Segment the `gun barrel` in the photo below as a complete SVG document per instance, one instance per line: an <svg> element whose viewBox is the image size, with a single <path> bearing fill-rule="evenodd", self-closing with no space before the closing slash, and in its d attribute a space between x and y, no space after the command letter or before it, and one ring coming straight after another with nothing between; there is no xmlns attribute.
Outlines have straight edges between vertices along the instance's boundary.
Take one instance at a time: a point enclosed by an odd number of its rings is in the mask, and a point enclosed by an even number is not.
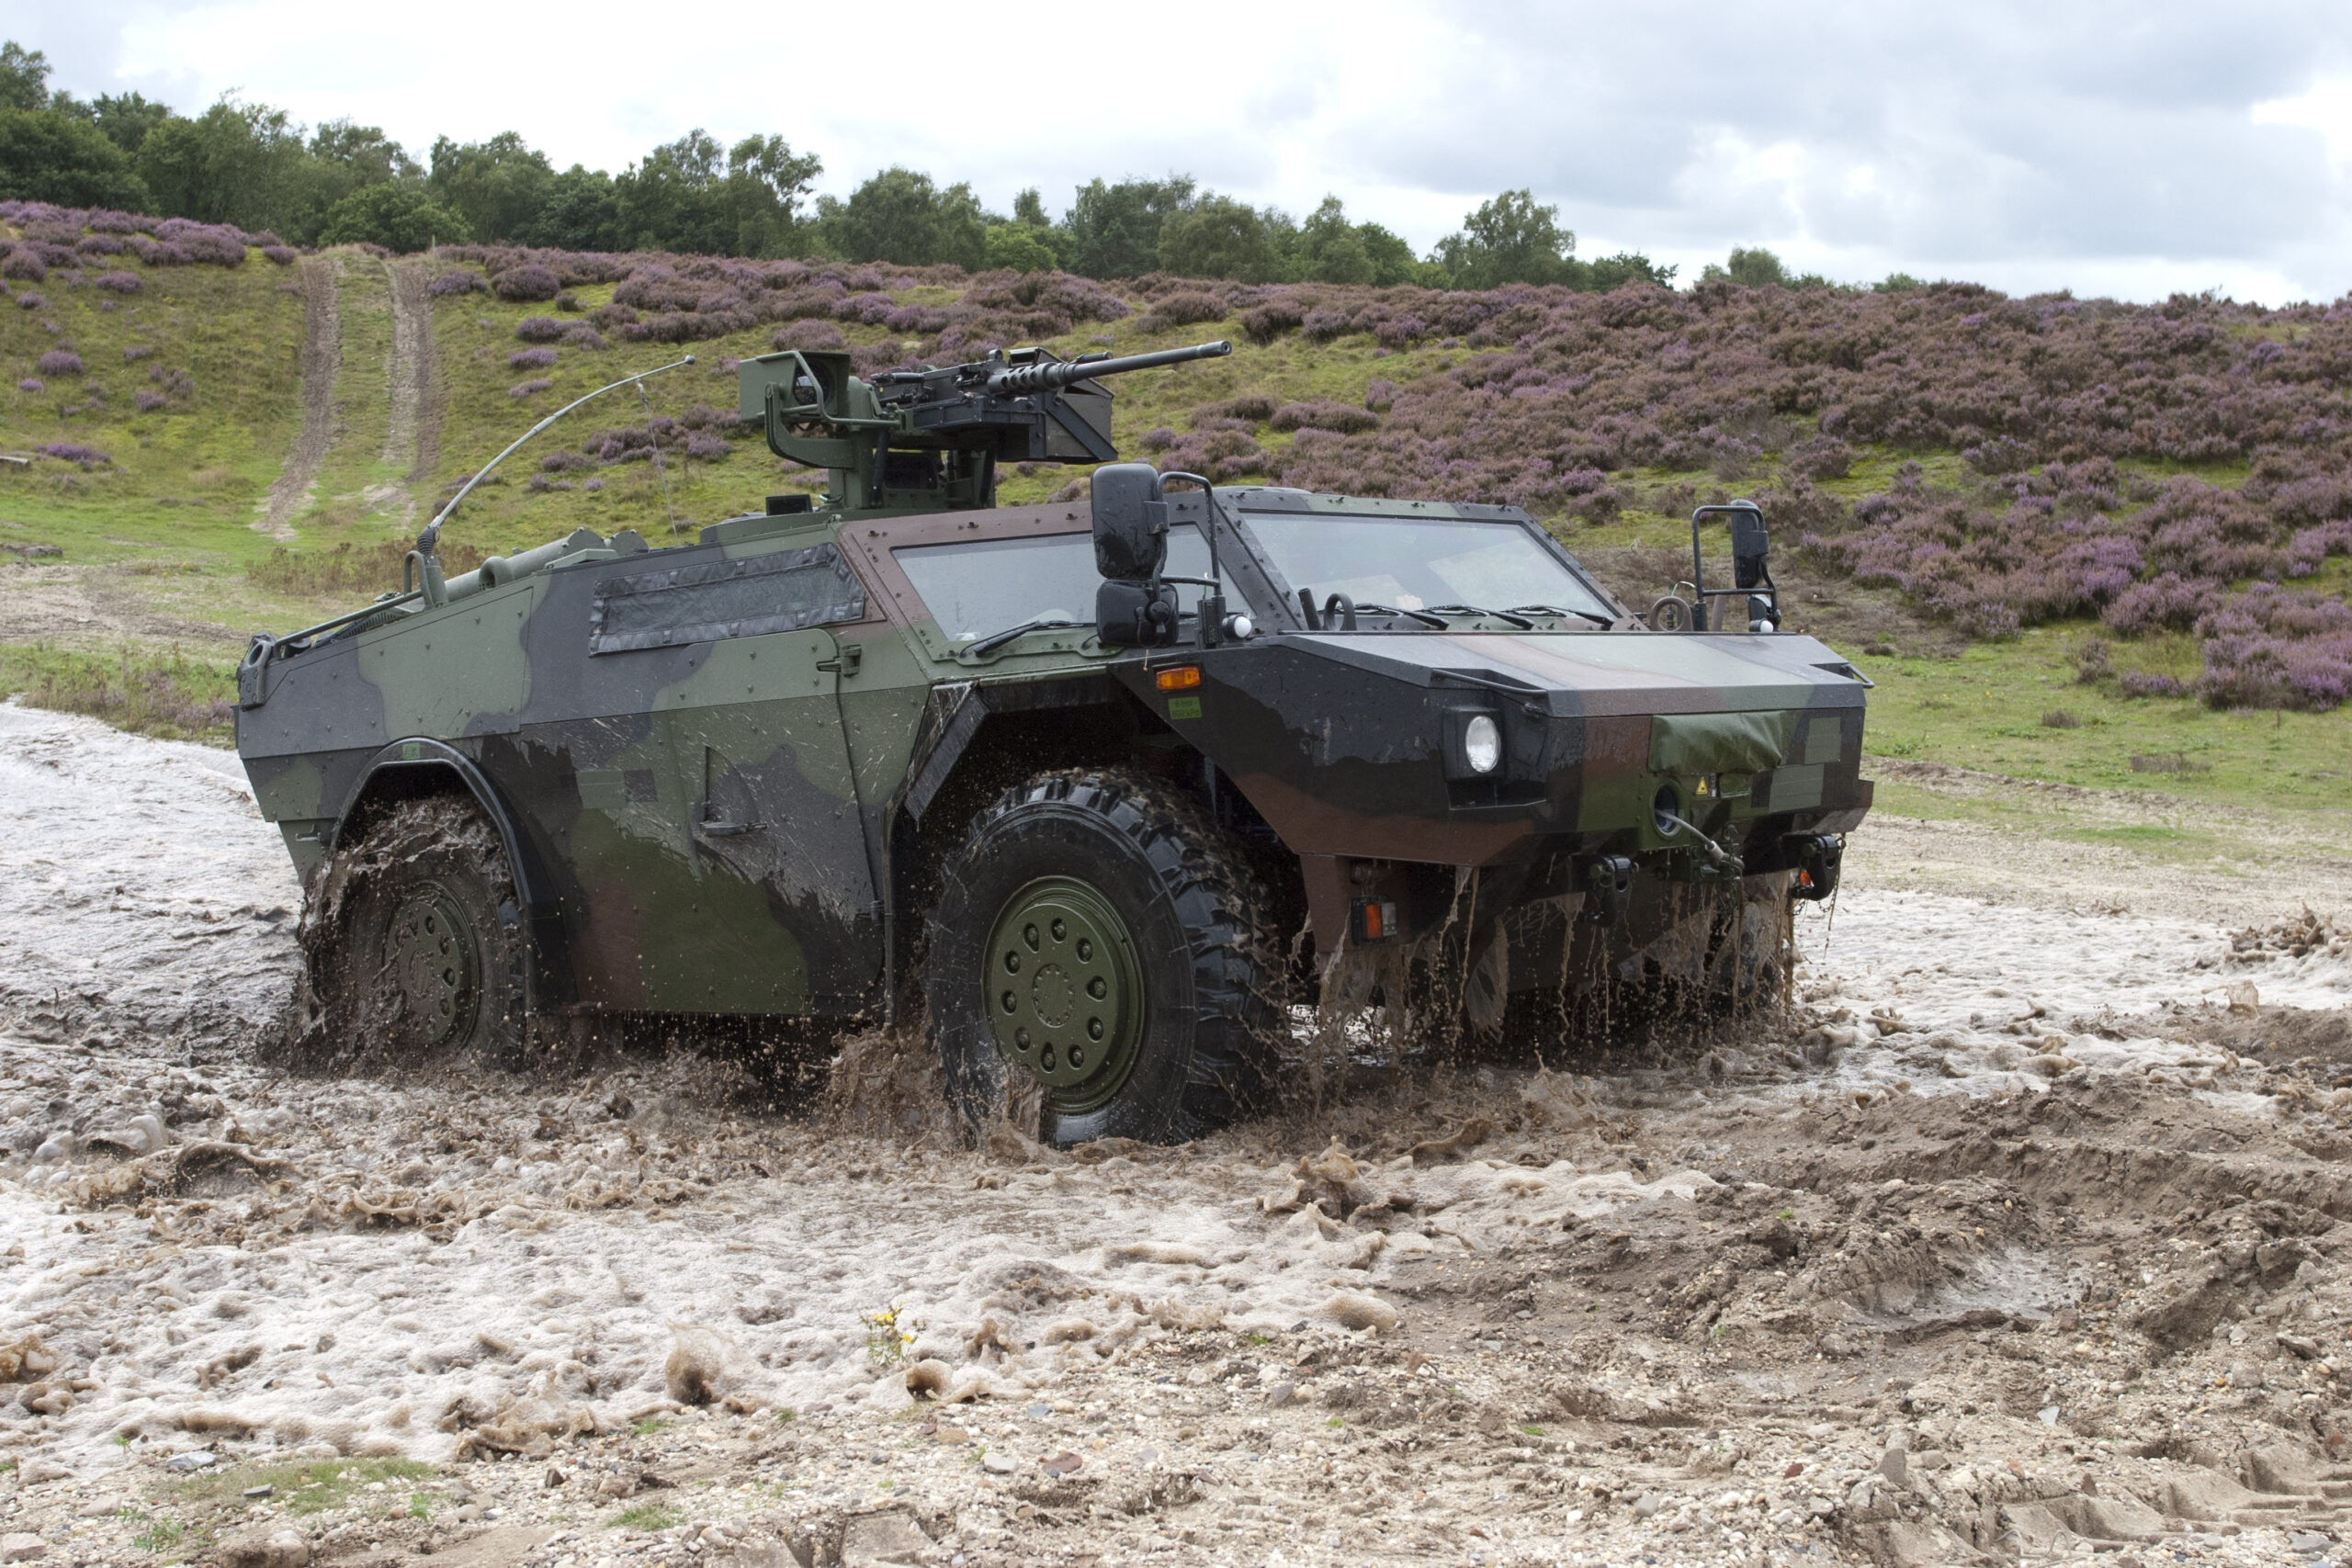
<svg viewBox="0 0 2352 1568"><path fill-rule="evenodd" d="M1138 355L1090 361L1059 361L1010 368L994 373L989 378L989 390L1006 393L1057 389L1092 378L1230 355L1231 343L1219 341Z"/></svg>

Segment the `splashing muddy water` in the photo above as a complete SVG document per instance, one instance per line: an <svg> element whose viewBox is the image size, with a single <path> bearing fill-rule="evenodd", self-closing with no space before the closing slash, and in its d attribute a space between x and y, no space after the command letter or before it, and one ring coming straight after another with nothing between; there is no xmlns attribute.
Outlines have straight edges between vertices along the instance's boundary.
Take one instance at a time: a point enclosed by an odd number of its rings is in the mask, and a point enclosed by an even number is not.
<svg viewBox="0 0 2352 1568"><path fill-rule="evenodd" d="M967 1410L1085 1422L1112 1390L1153 1458L1213 1501L1221 1454L1295 1455L1355 1427L1369 1455L1392 1409L1431 1430L1429 1456L1385 1450L1453 1514L1427 1513L1434 1540L1458 1544L1470 1503L1566 1555L1690 1516L1639 1496L1735 1493L1754 1517L1730 1541L1724 1504L1689 1544L1832 1539L1884 1557L1906 1520L1997 1552L2007 1501L1973 1536L1960 1506L1886 1506L1766 1470L1775 1442L1834 1450L1852 1429L1949 1413L1904 1441L1963 1447L1964 1416L2054 1438L2038 1403L2064 1385L2064 1410L2154 1387L2165 1353L2231 1357L2233 1314L2303 1284L2294 1321L2339 1322L2321 1233L2255 1223L2244 1269L2210 1280L2231 1242L2212 1215L2286 1201L2324 1229L2352 1205L2324 1157L2351 1093L2218 1045L2185 1022L2264 1007L2340 1012L2352 995L2344 942L2272 952L2191 920L2005 907L1853 879L1833 913L1801 921L1803 1019L1678 1064L1590 1076L1484 1066L1171 1150L1111 1144L1058 1155L1004 1134L979 1149L834 1130L746 1089L743 1074L683 1053L571 1080L316 1080L260 1068L248 1051L290 985L298 888L227 756L0 707L0 1456L16 1456L22 1489L128 1486L175 1454L219 1464L290 1453L449 1462L608 1450L638 1423L713 1414L747 1454L789 1409L813 1438L928 1412L927 1438L1002 1448ZM1909 1348L2097 1312L2146 1341L2123 1379L2050 1371L2013 1389ZM1212 1345L1320 1392L1319 1438L1278 1434L1291 1393L1206 1400L1237 1374L1179 1374L1168 1358ZM1444 1443L1517 1443L1538 1430L1543 1487L1445 1488ZM2286 1404L2313 1445L2335 1404L2322 1343L2272 1327L2298 1375ZM956 1500L997 1485L986 1466L939 1484L952 1540L997 1551L1031 1521L954 1523ZM1626 1471L1676 1430L1704 1435L1747 1468ZM807 1461L800 1504L852 1512L876 1500ZM1414 1529L1374 1541L1326 1508L1332 1551L1421 1553ZM2164 1350L2164 1304L2219 1290L2230 1299ZM2137 1261L2075 1234L2111 1216L2140 1237ZM1870 1369L1884 1420L1826 1385ZM2049 1144L2062 1122L2102 1151L2073 1166ZM2303 1272L2254 1258L2297 1233ZM2022 1495L2075 1540L2097 1524ZM2192 1162L2228 1153L2262 1168L2226 1178ZM2195 1209L2162 1236L2144 1227L2158 1203ZM1316 1544L1302 1501L1277 1539Z"/></svg>

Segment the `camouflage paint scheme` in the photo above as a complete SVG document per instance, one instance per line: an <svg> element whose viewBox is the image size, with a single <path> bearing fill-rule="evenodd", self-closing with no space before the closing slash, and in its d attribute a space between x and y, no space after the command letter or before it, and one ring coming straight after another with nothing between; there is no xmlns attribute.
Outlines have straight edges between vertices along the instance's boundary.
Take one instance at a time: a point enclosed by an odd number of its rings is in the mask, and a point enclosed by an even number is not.
<svg viewBox="0 0 2352 1568"><path fill-rule="evenodd" d="M1629 854L1657 883L1705 875L1692 853L1660 838L1650 803L1662 783L1676 785L1695 824L1758 872L1788 869L1790 835L1843 833L1860 822L1872 791L1859 773L1866 683L1826 646L1802 635L1653 633L1628 614L1613 627L1521 630L1501 619L1459 620L1448 629L1314 631L1249 534L1250 517L1283 510L1476 519L1517 525L1570 560L1532 520L1511 509L1239 489L1219 491L1226 572L1259 635L1218 648L1105 649L1090 627L1033 634L979 656L948 641L890 552L904 546L1089 532L1083 507L1066 505L876 517L824 512L730 518L691 545L651 551L633 534L576 536L554 563L426 610L396 609L248 667L237 741L261 806L307 877L379 793L466 787L489 809L508 844L532 937L530 1008L843 1016L886 1009L928 890L910 872L924 815L989 761L1149 763L1204 790L1217 818L1295 862L1316 951L1338 947L1353 897L1396 897L1408 936L1475 870L1481 912L1544 898L1573 910L1591 855ZM831 544L863 607L821 626L592 653L601 582L661 568L712 568ZM1445 737L1469 709L1500 724L1507 761L1492 780L1449 778ZM1154 677L1174 664L1197 667L1199 684L1171 697ZM1175 523L1204 523L1198 492L1170 497Z"/></svg>

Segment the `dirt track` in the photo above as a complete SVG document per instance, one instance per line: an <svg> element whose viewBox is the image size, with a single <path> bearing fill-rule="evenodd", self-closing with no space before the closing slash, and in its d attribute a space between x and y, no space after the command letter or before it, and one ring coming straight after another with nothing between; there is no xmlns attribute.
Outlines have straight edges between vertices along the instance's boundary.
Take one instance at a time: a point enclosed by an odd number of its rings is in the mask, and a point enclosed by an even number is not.
<svg viewBox="0 0 2352 1568"><path fill-rule="evenodd" d="M0 1347L14 1401L0 1423L0 1531L40 1534L51 1561L122 1561L176 1529L167 1555L291 1529L324 1561L643 1562L2333 1562L2350 1416L2337 1388L2352 1308L2342 1264L2352 1066L2270 1059L2267 1043L2338 1055L2352 971L2342 933L2322 922L2232 940L2214 908L2112 914L2099 889L2001 905L1904 883L1889 867L1934 863L1939 830L1915 823L1858 846L1833 929L1808 925L1807 1017L1661 1068L1472 1068L1247 1126L1185 1150L958 1148L938 1128L917 1066L869 1052L860 1133L742 1067L683 1053L568 1081L316 1081L263 1070L244 1047L288 973L284 856L215 754L135 741L70 718L6 710L10 847L0 899ZM911 1329L903 1357L861 1315L896 1304Z"/></svg>
<svg viewBox="0 0 2352 1568"><path fill-rule="evenodd" d="M313 255L301 260L300 274L305 307L305 338L302 355L302 425L281 472L266 495L254 528L283 542L295 539L291 518L310 500L316 475L336 434L333 391L342 358L336 287L336 259Z"/></svg>

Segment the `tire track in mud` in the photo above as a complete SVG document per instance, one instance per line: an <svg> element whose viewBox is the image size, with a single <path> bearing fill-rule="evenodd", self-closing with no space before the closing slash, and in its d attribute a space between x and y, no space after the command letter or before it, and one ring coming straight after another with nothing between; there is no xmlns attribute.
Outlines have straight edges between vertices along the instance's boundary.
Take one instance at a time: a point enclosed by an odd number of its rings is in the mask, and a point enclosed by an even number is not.
<svg viewBox="0 0 2352 1568"><path fill-rule="evenodd" d="M336 264L327 257L304 257L300 268L305 308L305 338L302 357L302 427L279 475L267 492L262 515L251 526L284 543L297 538L289 519L311 496L320 467L334 437L334 389L341 361L340 323L336 290Z"/></svg>
<svg viewBox="0 0 2352 1568"><path fill-rule="evenodd" d="M391 408L380 459L388 465L407 463L401 479L369 497L379 506L413 520L417 505L411 486L428 479L436 464L447 397L434 337L425 265L413 262L387 264L393 321L391 356L386 371Z"/></svg>

